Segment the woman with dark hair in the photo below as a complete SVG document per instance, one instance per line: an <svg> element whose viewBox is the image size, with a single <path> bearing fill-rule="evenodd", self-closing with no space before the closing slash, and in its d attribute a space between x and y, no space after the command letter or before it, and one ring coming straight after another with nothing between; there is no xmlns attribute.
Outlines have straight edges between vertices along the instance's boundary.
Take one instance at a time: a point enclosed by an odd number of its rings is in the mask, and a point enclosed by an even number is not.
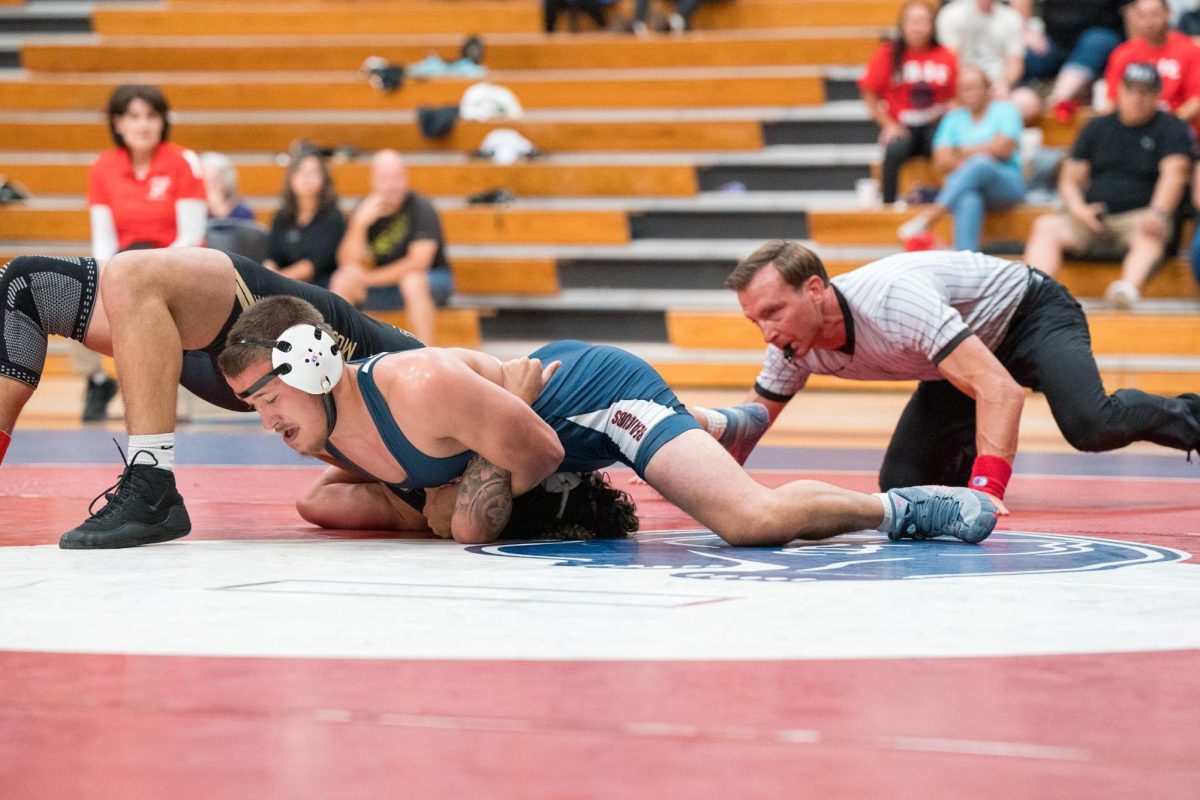
<svg viewBox="0 0 1200 800"><path fill-rule="evenodd" d="M203 241L207 211L207 198L201 163L194 152L169 142L169 109L165 96L154 86L124 85L117 88L110 97L107 111L110 130L115 147L100 154L89 170L88 202L92 228L92 245L95 258L106 259L122 249L200 245Z"/></svg>
<svg viewBox="0 0 1200 800"><path fill-rule="evenodd" d="M289 162L281 195L281 207L274 217L271 228L266 266L294 279L309 282L327 289L330 276L337 267L336 252L346 228L345 220L338 208L335 186L323 157L316 150L301 148Z"/></svg>
<svg viewBox="0 0 1200 800"><path fill-rule="evenodd" d="M115 147L100 154L89 169L88 199L93 257L103 261L122 250L201 245L204 240L207 211L207 197L201 164L195 153L168 141L170 128L168 101L157 87L141 85L121 85L112 92L107 107L108 124ZM106 376L95 360L81 365L89 375L83 420L92 421L104 419L106 406L116 392L116 383Z"/></svg>
<svg viewBox="0 0 1200 800"><path fill-rule="evenodd" d="M931 156L932 138L938 122L955 94L958 64L954 53L937 42L934 25L936 8L923 0L910 0L901 9L899 20L899 36L883 41L869 62L859 84L868 112L880 127L879 143L884 149L882 190L884 202L891 203L896 199L900 166L907 160L917 156Z"/></svg>

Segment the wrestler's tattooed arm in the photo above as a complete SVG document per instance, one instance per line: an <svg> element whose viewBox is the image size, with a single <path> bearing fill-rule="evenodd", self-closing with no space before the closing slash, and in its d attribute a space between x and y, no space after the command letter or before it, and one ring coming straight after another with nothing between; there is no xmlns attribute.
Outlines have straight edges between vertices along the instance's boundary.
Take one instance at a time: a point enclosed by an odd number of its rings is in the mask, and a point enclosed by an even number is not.
<svg viewBox="0 0 1200 800"><path fill-rule="evenodd" d="M469 463L459 484L451 524L451 532L456 542L473 544L488 543L496 541L508 520L512 510L511 473L498 467L480 456L476 456Z"/></svg>

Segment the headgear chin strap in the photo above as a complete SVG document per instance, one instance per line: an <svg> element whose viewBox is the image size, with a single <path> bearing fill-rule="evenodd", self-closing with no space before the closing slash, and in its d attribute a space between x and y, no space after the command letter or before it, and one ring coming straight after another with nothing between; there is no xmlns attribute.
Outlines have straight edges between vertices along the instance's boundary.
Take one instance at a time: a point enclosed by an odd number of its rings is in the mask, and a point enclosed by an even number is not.
<svg viewBox="0 0 1200 800"><path fill-rule="evenodd" d="M288 328L275 340L248 338L239 339L237 344L256 345L271 350L272 369L237 396L242 399L250 397L277 377L286 384L307 393L322 396L327 416L327 439L336 425L336 410L331 391L344 375L344 364L338 344L329 333L314 325L300 324Z"/></svg>

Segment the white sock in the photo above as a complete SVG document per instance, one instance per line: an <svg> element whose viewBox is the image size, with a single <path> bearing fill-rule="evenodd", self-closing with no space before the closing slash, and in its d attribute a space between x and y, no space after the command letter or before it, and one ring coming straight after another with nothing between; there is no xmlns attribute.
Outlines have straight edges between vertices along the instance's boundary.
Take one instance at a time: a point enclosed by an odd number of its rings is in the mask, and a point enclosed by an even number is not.
<svg viewBox="0 0 1200 800"><path fill-rule="evenodd" d="M903 498L898 497L894 498L886 493L875 493L871 495L880 501L883 508L883 520L876 530L883 533L887 533L891 531L895 523L897 515L897 511L895 504L899 502L904 502Z"/></svg>
<svg viewBox="0 0 1200 800"><path fill-rule="evenodd" d="M715 439L720 440L726 429L728 422L728 418L722 413L701 407L693 407L692 410L704 416L706 420L705 427L708 433Z"/></svg>
<svg viewBox="0 0 1200 800"><path fill-rule="evenodd" d="M161 434L147 435L130 435L127 447L127 458L130 463L148 464L169 471L173 471L174 461L175 432Z"/></svg>

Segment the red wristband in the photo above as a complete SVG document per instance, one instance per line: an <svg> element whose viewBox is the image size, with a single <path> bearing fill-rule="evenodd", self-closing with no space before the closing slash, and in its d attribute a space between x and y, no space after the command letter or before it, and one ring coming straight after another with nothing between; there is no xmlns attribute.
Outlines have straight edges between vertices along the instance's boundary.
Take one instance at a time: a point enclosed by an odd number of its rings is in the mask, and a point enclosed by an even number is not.
<svg viewBox="0 0 1200 800"><path fill-rule="evenodd" d="M1013 471L1011 465L1000 457L988 455L980 455L975 459L969 484L971 488L988 493L1002 500Z"/></svg>
<svg viewBox="0 0 1200 800"><path fill-rule="evenodd" d="M0 431L0 463L3 463L5 453L11 440L11 435L1 430Z"/></svg>

